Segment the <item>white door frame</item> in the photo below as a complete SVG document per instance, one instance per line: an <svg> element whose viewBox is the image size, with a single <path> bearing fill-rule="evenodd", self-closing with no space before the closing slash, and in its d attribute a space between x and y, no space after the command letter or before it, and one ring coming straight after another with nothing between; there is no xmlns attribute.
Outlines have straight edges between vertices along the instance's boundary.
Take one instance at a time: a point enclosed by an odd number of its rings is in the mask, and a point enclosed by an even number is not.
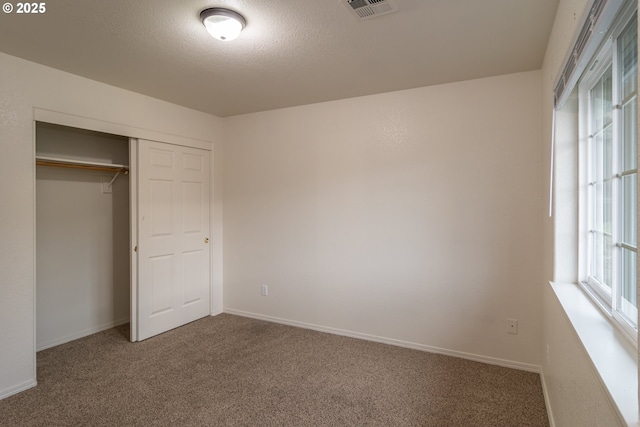
<svg viewBox="0 0 640 427"><path fill-rule="evenodd" d="M130 138L130 185L137 182L137 157L131 158L132 149L137 149L137 139L145 139L190 147L198 148L213 152L213 143L209 141L194 139L151 130L138 128L123 124L116 123L35 107L34 112L33 140L35 145L35 122L41 122L112 134ZM137 244L137 229L131 228L131 280L131 307L137 307L137 280L133 277L137 269L137 258L134 250ZM137 323L132 308L131 315L131 341L137 341ZM213 179L214 159L211 155L210 170L210 203L213 203L214 197L213 193L214 185ZM213 206L210 215L210 225L211 241L214 242ZM132 197L131 210L131 219L137 218L137 206ZM210 283L212 300L213 298L215 285L212 272ZM213 246L210 252L211 273L215 264L213 257L214 251ZM34 301L33 311L34 315L34 341L35 339L36 309ZM35 244L33 256L35 271L36 249ZM130 187L130 197L138 193ZM214 311L214 304L211 300L210 308ZM35 295L36 280L33 284L33 290ZM37 346L34 344L34 361ZM35 172L33 177L35 189ZM135 221L130 220L132 226ZM136 141L133 145L132 140Z"/></svg>
<svg viewBox="0 0 640 427"><path fill-rule="evenodd" d="M138 232L137 228L138 220L138 196L137 192L138 182L138 170L137 165L138 140L135 138L129 138L129 174L130 214L130 276L130 341L135 343L138 339L137 310L138 304L137 298L138 290L138 259L137 255L138 249Z"/></svg>

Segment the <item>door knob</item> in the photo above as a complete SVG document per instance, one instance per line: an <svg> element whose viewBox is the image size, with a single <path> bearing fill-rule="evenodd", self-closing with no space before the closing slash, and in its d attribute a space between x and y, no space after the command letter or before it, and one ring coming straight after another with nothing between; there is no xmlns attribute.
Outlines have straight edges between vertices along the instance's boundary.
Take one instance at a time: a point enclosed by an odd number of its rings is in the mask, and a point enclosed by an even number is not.
<svg viewBox="0 0 640 427"><path fill-rule="evenodd" d="M205 243L209 243L209 238L205 238L204 241Z"/></svg>

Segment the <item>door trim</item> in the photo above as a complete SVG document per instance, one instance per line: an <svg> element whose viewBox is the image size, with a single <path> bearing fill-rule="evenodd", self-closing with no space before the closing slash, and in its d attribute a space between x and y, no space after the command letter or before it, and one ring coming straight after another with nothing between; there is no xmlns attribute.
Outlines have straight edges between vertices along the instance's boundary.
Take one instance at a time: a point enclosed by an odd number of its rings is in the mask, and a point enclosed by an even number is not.
<svg viewBox="0 0 640 427"><path fill-rule="evenodd" d="M137 255L138 237L138 232L137 228L138 220L138 170L137 166L138 156L138 140L135 138L129 138L129 170L130 218L130 315L130 341L135 343L138 339L138 325L137 319L138 297L137 293L138 287L138 259Z"/></svg>
<svg viewBox="0 0 640 427"><path fill-rule="evenodd" d="M212 142L208 141L168 134L156 131L138 128L122 124L108 122L96 119L79 116L36 107L34 110L34 121L43 122L82 129L97 131L132 138L144 139L184 146L203 149L208 151L212 151Z"/></svg>

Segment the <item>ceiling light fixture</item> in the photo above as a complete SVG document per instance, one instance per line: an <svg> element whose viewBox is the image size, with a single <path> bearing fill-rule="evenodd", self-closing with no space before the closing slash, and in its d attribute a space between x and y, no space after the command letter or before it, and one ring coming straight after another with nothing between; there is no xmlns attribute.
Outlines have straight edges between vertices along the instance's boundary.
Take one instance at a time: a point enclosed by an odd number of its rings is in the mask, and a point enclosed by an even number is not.
<svg viewBox="0 0 640 427"><path fill-rule="evenodd" d="M209 8L204 10L200 13L200 17L208 32L215 38L224 41L230 41L236 39L246 24L245 18L237 12L223 8Z"/></svg>

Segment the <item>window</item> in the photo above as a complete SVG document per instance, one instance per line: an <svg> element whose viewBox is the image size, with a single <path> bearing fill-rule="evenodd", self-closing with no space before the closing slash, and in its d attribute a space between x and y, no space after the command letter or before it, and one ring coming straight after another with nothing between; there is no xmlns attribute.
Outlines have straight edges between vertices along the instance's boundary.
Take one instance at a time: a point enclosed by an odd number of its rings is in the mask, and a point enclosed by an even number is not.
<svg viewBox="0 0 640 427"><path fill-rule="evenodd" d="M587 68L579 83L581 144L580 150L585 150L580 159L581 176L587 179L580 184L586 187L585 200L581 200L582 219L584 223L580 247L585 261L581 274L582 283L606 309L619 326L633 339L637 339L637 324L638 320L636 270L637 248L637 102L637 13L635 10L620 17L607 39Z"/></svg>

